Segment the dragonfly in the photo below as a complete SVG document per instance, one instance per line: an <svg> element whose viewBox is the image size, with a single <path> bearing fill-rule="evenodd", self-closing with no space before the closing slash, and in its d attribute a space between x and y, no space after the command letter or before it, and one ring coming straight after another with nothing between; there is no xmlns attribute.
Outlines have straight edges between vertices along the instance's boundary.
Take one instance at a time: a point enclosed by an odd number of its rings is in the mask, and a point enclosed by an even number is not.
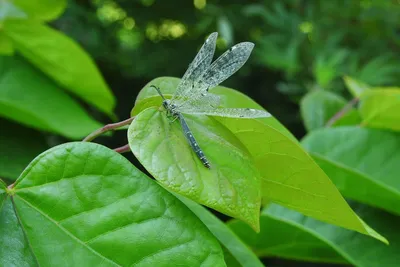
<svg viewBox="0 0 400 267"><path fill-rule="evenodd" d="M204 115L237 118L252 118L271 117L270 113L263 110L259 110L250 108L224 108L220 107L220 97L208 91L217 86L232 75L242 67L249 57L255 44L248 42L242 42L233 46L224 53L212 63L215 50L218 32L210 34L189 66L178 85L175 93L171 99L166 99L158 86L151 85L163 99L162 105L167 112L168 116L179 120L185 137L189 145L202 163L206 168L211 169L211 165L192 133L183 115L184 114Z"/></svg>

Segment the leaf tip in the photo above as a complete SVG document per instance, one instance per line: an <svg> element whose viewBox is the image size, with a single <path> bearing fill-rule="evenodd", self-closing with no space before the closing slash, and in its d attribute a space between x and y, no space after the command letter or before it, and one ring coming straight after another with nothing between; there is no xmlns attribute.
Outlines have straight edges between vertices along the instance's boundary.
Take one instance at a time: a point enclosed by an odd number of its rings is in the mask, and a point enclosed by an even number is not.
<svg viewBox="0 0 400 267"><path fill-rule="evenodd" d="M368 225L360 218L358 217L360 221L364 227L365 231L364 234L366 234L378 240L387 245L389 245L389 241L383 236L376 231Z"/></svg>

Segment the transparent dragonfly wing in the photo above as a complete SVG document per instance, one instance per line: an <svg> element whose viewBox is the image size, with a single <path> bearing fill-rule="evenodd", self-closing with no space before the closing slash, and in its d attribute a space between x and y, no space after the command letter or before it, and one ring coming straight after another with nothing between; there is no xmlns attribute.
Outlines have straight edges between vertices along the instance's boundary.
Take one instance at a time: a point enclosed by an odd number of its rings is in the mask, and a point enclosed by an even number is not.
<svg viewBox="0 0 400 267"><path fill-rule="evenodd" d="M261 110L254 109L248 108L207 108L203 109L195 109L182 111L182 113L192 114L199 115L205 115L222 117L241 118L254 118L271 117L271 114L265 111Z"/></svg>
<svg viewBox="0 0 400 267"><path fill-rule="evenodd" d="M195 91L196 93L191 94L186 100L176 104L180 108L184 109L188 106L192 106L196 104L199 99L207 95L208 90L216 86L228 78L232 75L243 66L249 57L254 46L254 44L250 42L243 42L233 46L223 54L215 61L209 67L193 85L194 89L189 92ZM201 103L205 101L200 101Z"/></svg>
<svg viewBox="0 0 400 267"><path fill-rule="evenodd" d="M208 70L200 77L200 83L204 84L203 87L207 90L216 86L228 78L232 75L243 66L248 59L254 46L254 44L250 42L243 42L233 46L212 63Z"/></svg>
<svg viewBox="0 0 400 267"><path fill-rule="evenodd" d="M218 33L214 32L208 37L197 54L194 59L190 64L187 70L183 76L171 101L173 103L174 101L188 99L191 95L196 94L200 94L200 92L196 90L199 87L195 87L195 81L199 79L202 75L209 67L212 61L214 55Z"/></svg>
<svg viewBox="0 0 400 267"><path fill-rule="evenodd" d="M219 106L221 101L219 96L214 94L208 93L207 94L195 100L190 101L192 105L184 105L181 107L177 107L177 111L184 113L191 113L195 112L199 110L206 109L206 110L217 109Z"/></svg>

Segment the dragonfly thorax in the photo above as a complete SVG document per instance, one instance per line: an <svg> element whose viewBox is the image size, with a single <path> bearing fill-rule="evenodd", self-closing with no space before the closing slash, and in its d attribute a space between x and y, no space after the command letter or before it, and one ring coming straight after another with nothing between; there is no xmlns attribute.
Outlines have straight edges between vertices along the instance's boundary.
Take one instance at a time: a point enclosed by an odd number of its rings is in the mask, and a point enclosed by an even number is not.
<svg viewBox="0 0 400 267"><path fill-rule="evenodd" d="M178 116L177 106L173 104L171 104L169 100L164 100L162 103L163 107L167 110L168 115L175 117Z"/></svg>

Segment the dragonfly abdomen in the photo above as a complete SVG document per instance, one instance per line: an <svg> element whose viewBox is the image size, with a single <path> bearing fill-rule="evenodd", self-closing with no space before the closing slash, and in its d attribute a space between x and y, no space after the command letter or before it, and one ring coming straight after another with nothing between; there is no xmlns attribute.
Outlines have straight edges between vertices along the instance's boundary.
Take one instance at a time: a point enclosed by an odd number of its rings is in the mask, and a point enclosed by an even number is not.
<svg viewBox="0 0 400 267"><path fill-rule="evenodd" d="M189 144L197 156L203 164L205 167L210 169L211 167L209 162L205 156L202 150L199 146L184 118L182 114L180 113L177 114L177 115L179 119L185 136L188 141Z"/></svg>

